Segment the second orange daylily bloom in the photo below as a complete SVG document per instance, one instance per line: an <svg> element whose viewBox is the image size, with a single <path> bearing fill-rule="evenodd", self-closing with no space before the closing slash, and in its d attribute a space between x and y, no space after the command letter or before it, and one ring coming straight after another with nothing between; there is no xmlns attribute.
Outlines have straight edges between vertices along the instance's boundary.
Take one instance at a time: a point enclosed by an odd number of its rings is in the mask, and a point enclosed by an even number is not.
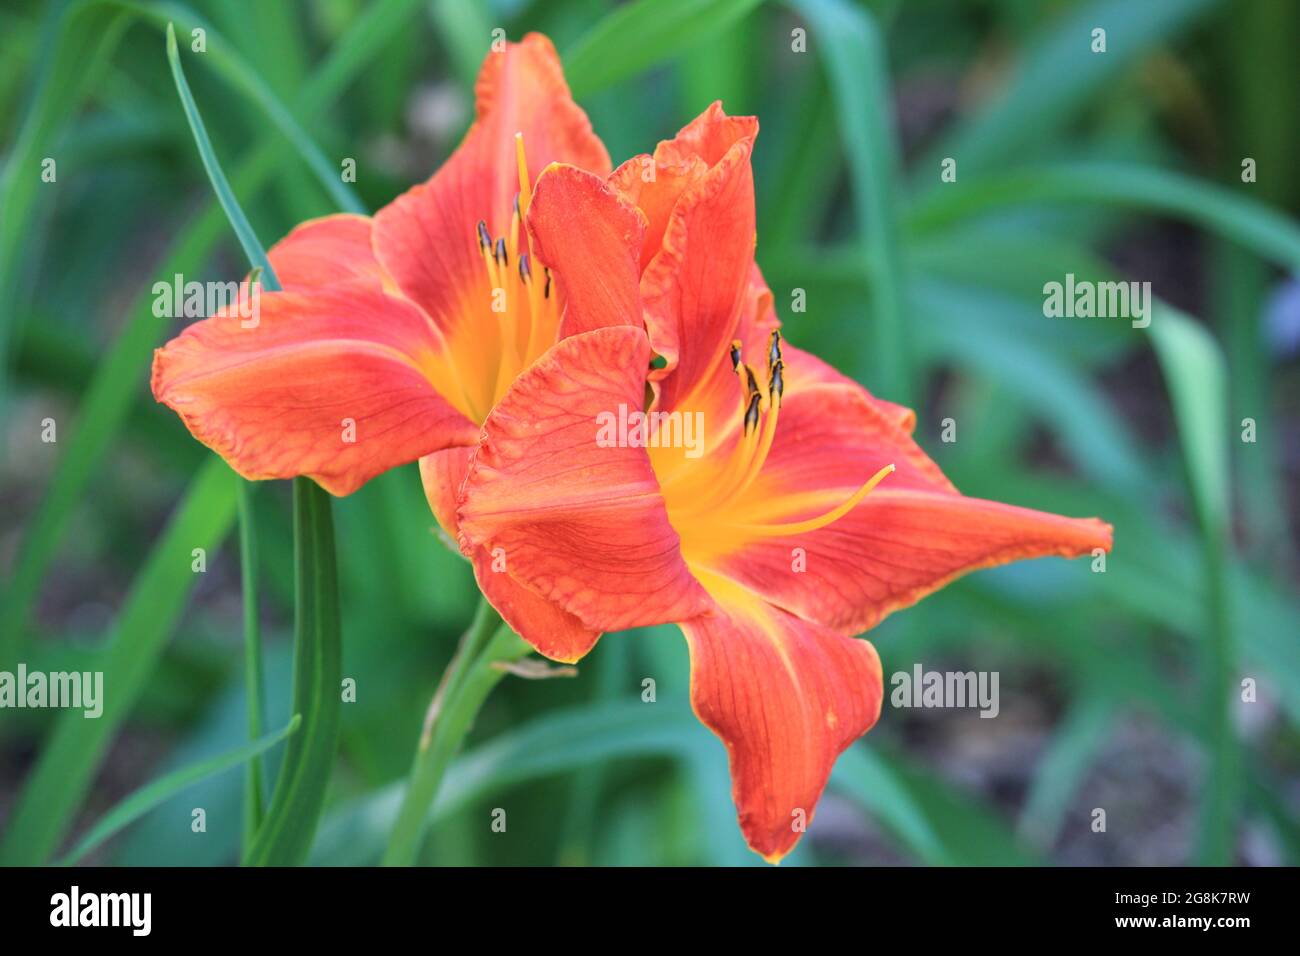
<svg viewBox="0 0 1300 956"><path fill-rule="evenodd" d="M617 233L635 208L641 223L613 270L551 243L563 234L563 223L541 216L533 234L573 292L568 311L627 308L627 314L574 316L589 331L563 339L518 379L489 416L458 498L458 529L466 553L500 555L495 573L475 563L486 592L493 578L509 577L532 603L528 609L498 604L503 616L544 655L567 662L583 657L602 632L677 621L691 648L691 699L698 715L727 745L741 827L750 847L773 862L792 849L812 814L838 754L877 721L882 699L882 666L871 644L854 636L966 572L1023 558L1080 555L1111 546L1111 528L1097 519L1075 519L962 496L912 439L914 413L878 398L812 356L782 342L771 296L754 262L755 217L750 157L758 127L753 118L727 117L717 104L650 156L630 160L601 185L554 166L539 177L539 195L553 178L584 198L588 229ZM646 413L649 420L612 440L599 424ZM705 424L701 448L679 447L688 421Z"/></svg>

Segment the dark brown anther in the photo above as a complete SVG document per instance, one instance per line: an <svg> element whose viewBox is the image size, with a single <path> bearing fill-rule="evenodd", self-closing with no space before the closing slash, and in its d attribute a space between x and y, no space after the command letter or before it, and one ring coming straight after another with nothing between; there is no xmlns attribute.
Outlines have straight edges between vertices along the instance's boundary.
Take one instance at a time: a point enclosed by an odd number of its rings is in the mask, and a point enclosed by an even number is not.
<svg viewBox="0 0 1300 956"><path fill-rule="evenodd" d="M740 341L733 342L730 348L729 353L733 367L733 371L739 372L741 361Z"/></svg>
<svg viewBox="0 0 1300 956"><path fill-rule="evenodd" d="M531 275L528 254L521 254L519 260L518 268L521 279L527 281Z"/></svg>
<svg viewBox="0 0 1300 956"><path fill-rule="evenodd" d="M773 369L780 363L782 358L780 341L781 343L781 338L779 330L773 329L771 333L768 358L769 370L770 375Z"/></svg>
<svg viewBox="0 0 1300 956"><path fill-rule="evenodd" d="M751 368L747 365L744 366L747 379L747 391L751 396L760 393L756 378Z"/></svg>
<svg viewBox="0 0 1300 956"><path fill-rule="evenodd" d="M494 250L494 257L502 266L508 266L508 255L505 243L503 238L498 238Z"/></svg>
<svg viewBox="0 0 1300 956"><path fill-rule="evenodd" d="M773 366L770 382L769 391L769 396L773 406L779 405L781 397L783 393L783 362L778 358Z"/></svg>
<svg viewBox="0 0 1300 956"><path fill-rule="evenodd" d="M486 251L492 248L492 241L487 229L485 221L479 220L477 224L477 231L478 239L481 251Z"/></svg>
<svg viewBox="0 0 1300 956"><path fill-rule="evenodd" d="M744 431L747 436L759 424L760 405L761 397L759 393L755 392L750 398L746 411L744 419Z"/></svg>
<svg viewBox="0 0 1300 956"><path fill-rule="evenodd" d="M548 268L544 267L544 272L546 278L544 288L544 298L549 298L549 294L551 290L551 274Z"/></svg>

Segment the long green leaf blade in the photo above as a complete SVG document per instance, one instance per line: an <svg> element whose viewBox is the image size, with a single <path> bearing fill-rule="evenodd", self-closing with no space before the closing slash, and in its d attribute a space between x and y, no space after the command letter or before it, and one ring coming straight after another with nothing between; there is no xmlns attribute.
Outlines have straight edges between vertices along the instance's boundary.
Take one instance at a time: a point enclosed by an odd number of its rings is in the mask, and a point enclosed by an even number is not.
<svg viewBox="0 0 1300 956"><path fill-rule="evenodd" d="M618 8L592 27L564 56L566 76L575 96L584 96L607 87L683 52L751 11L761 0L636 0Z"/></svg>
<svg viewBox="0 0 1300 956"><path fill-rule="evenodd" d="M304 715L304 729L290 741L266 818L243 862L249 865L297 865L306 861L324 803L336 751L341 715L342 664L335 547L329 495L307 478L294 479L294 522L296 579L293 711Z"/></svg>
<svg viewBox="0 0 1300 956"><path fill-rule="evenodd" d="M857 371L870 375L873 388L901 403L911 404L911 367L903 310L904 263L898 228L898 149L892 129L892 107L885 51L871 14L842 0L793 0L793 5L811 24L809 43L824 57L852 182L854 208L866 251L864 273L868 280L872 305L870 334L862 339L865 351Z"/></svg>
<svg viewBox="0 0 1300 956"><path fill-rule="evenodd" d="M221 460L213 458L199 471L135 581L114 626L102 663L106 691L102 716L87 720L79 711L61 714L10 816L0 848L0 865L39 865L47 861L66 832L110 740L143 689L183 609L184 601L199 576L192 570L195 548L207 553L219 546L233 522L236 505L236 477Z"/></svg>
<svg viewBox="0 0 1300 956"><path fill-rule="evenodd" d="M60 860L60 865L72 865L115 834L176 794L203 780L255 759L276 744L295 732L301 723L300 715L295 714L286 726L275 732L259 737L246 744L196 764L168 774L135 791L108 811L76 846Z"/></svg>
<svg viewBox="0 0 1300 956"><path fill-rule="evenodd" d="M329 495L307 478L294 479L295 621L293 711L304 716L304 729L289 745L265 819L243 859L250 865L295 865L305 861L323 805L337 746L341 713L341 645L335 545ZM174 30L169 24L167 50L175 82L206 169L221 202L253 266L263 270L267 287L276 291L279 281L221 169L181 68Z"/></svg>

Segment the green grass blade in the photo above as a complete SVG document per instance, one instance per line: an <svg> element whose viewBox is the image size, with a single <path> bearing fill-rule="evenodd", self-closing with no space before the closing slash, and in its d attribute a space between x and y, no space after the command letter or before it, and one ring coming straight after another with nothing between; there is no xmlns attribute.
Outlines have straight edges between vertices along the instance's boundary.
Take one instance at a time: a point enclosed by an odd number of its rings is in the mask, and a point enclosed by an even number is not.
<svg viewBox="0 0 1300 956"><path fill-rule="evenodd" d="M1291 270L1300 269L1300 227L1280 213L1219 187L1168 171L1119 163L1077 163L1022 169L970 180L958 188L937 191L913 208L907 224L918 236L933 233L985 212L1036 203L1100 204L1175 216L1222 235Z"/></svg>
<svg viewBox="0 0 1300 956"><path fill-rule="evenodd" d="M256 528L252 503L252 483L242 480L239 485L238 509L241 576L244 619L245 685L246 690L248 733L250 740L257 740L262 734L265 697L262 647L260 635L257 569ZM252 755L246 770L244 805L244 847L250 847L263 818L263 792L264 769L260 755Z"/></svg>
<svg viewBox="0 0 1300 956"><path fill-rule="evenodd" d="M809 21L809 47L823 55L839 121L841 138L851 176L854 207L866 252L865 270L871 295L871 332L865 339L868 351L858 364L857 372L868 375L874 390L904 404L912 404L912 379L903 305L904 264L898 230L898 148L893 131L893 111L885 52L874 19L865 11L842 0L793 0L793 6Z"/></svg>
<svg viewBox="0 0 1300 956"><path fill-rule="evenodd" d="M456 0L433 0L429 5L429 14L450 53L457 77L465 89L473 89L483 58L489 47L492 25L489 12L484 5Z"/></svg>
<svg viewBox="0 0 1300 956"><path fill-rule="evenodd" d="M305 861L323 804L336 751L341 717L341 644L336 559L330 496L307 478L294 479L295 619L293 711L304 716L304 731L291 740L264 820L243 860L250 865L294 865ZM280 287L265 252L233 194L217 160L180 65L174 30L169 24L167 50L175 82L209 177L253 267L263 269L265 285L273 291Z"/></svg>
<svg viewBox="0 0 1300 956"><path fill-rule="evenodd" d="M839 757L830 785L855 799L876 816L910 850L926 863L971 866L1031 865L1039 861L1023 847L1009 827L994 811L954 789L951 785L874 747L862 745L849 748Z"/></svg>
<svg viewBox="0 0 1300 956"><path fill-rule="evenodd" d="M234 195L218 161L186 80L179 57L174 26L169 22L166 33L168 58L175 84L204 166L220 204L250 264L263 270L265 287L276 292L280 287L264 250Z"/></svg>
<svg viewBox="0 0 1300 956"><path fill-rule="evenodd" d="M128 415L138 393L139 378L154 348L162 341L170 320L153 315L151 287L147 285L127 314L132 317L98 366L81 404L74 432L59 443L67 446L39 506L27 524L11 576L0 596L0 619L7 623L0 635L0 664L14 660L32 605L70 517ZM400 30L421 0L390 0L368 7L345 38L306 84L299 103L303 115L314 117L339 95L390 38ZM156 274L164 277L197 272L228 228L222 211L215 202L204 210L176 242ZM280 154L277 142L263 142L232 176L237 193L251 194L271 175ZM15 207L6 205L0 229L20 229L21 220ZM0 286L3 282L5 262L0 256Z"/></svg>
<svg viewBox="0 0 1300 956"><path fill-rule="evenodd" d="M995 167L998 162L1021 156L1024 146L1050 138L1090 102L1094 93L1132 65L1139 56L1186 29L1215 6L1218 0L1162 0L1150 3L1134 3L1129 0L1108 0L1100 3L1078 4L1064 14L1028 49L999 98L956 129L918 164L920 182L931 189L939 187L939 161L946 156L958 159L959 176ZM1107 51L1101 55L1091 51L1091 30L1097 26L1107 29Z"/></svg>
<svg viewBox="0 0 1300 956"><path fill-rule="evenodd" d="M71 866L118 832L168 799L196 783L250 761L255 760L266 751L295 732L301 723L301 716L295 714L288 724L280 730L255 739L244 745L191 766L168 774L139 789L118 803L100 819L87 835L66 855L59 861L59 865Z"/></svg>
<svg viewBox="0 0 1300 956"><path fill-rule="evenodd" d="M515 728L453 761L428 815L429 824L449 818L475 800L503 788L615 759L668 756L686 759L704 747L717 747L710 735L694 717L685 701L660 700L652 709L640 702L621 701L554 711ZM327 817L311 859L316 864L373 863L379 858L402 804L406 784L403 780L340 806ZM726 760L720 749L710 755L713 759Z"/></svg>
<svg viewBox="0 0 1300 956"><path fill-rule="evenodd" d="M35 84L24 120L6 157L0 177L0 302L5 304L0 313L0 405L4 404L9 369L8 348L19 309L14 307L22 297L22 277L30 244L31 224L40 191L51 187L39 175L43 158L58 159L55 148L61 132L93 85L127 25L125 17L102 15L92 22L83 17L72 24L59 5L50 5L44 45L37 58L42 67Z"/></svg>
<svg viewBox="0 0 1300 956"><path fill-rule="evenodd" d="M575 96L580 97L596 92L684 52L750 12L761 0L634 0L617 8L593 26L564 56L566 77Z"/></svg>
<svg viewBox="0 0 1300 956"><path fill-rule="evenodd" d="M1018 822L1018 831L1036 846L1049 847L1055 842L1070 802L1101 747L1106 743L1114 719L1114 706L1104 697L1092 694L1072 706L1035 770L1032 783Z"/></svg>
<svg viewBox="0 0 1300 956"><path fill-rule="evenodd" d="M0 865L39 865L47 861L66 832L112 736L129 711L154 670L165 643L180 616L186 597L198 578L191 568L194 548L215 551L229 530L235 515L237 478L222 461L213 458L198 473L134 582L110 634L102 662L106 692L103 713L98 719L88 719L75 710L60 715L8 820L4 840L0 845Z"/></svg>
<svg viewBox="0 0 1300 956"><path fill-rule="evenodd" d="M206 56L231 84L259 107L271 122L291 143L335 204L344 211L362 213L367 211L353 190L342 180L339 167L330 163L290 113L255 71L234 54L222 38L194 12L181 4L163 3L147 6L127 0L97 0L115 3L160 26L166 24L169 30L173 30L172 21L180 22L185 28L201 27L208 31Z"/></svg>
<svg viewBox="0 0 1300 956"><path fill-rule="evenodd" d="M1202 535L1205 632L1199 697L1205 724L1205 739L1210 759L1202 794L1198 855L1201 864L1228 865L1233 857L1240 763L1231 712L1233 639L1229 598L1229 558L1228 397L1225 360L1216 342L1202 326L1166 306L1154 313L1149 331L1155 351L1165 377L1180 438L1188 480Z"/></svg>
<svg viewBox="0 0 1300 956"><path fill-rule="evenodd" d="M337 747L341 713L342 656L338 605L336 560L329 494L307 478L294 479L294 525L296 580L293 711L304 716L304 729L290 740L266 817L243 861L248 865L297 865L306 861L324 803Z"/></svg>

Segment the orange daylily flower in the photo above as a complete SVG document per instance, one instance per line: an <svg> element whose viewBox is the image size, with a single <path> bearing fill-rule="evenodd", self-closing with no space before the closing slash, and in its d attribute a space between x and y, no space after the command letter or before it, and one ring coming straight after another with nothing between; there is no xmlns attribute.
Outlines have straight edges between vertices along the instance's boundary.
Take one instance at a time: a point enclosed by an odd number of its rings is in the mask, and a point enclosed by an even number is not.
<svg viewBox="0 0 1300 956"><path fill-rule="evenodd" d="M480 423L519 371L556 341L567 292L531 254L526 222L537 173L555 160L571 164L573 177L599 179L611 171L608 154L568 90L551 41L535 34L487 55L476 85L476 118L461 144L431 179L405 193L373 216L333 215L303 223L272 248L268 256L284 291L262 294L257 324L248 328L230 309L191 326L154 355L153 395L178 413L192 433L250 479L309 476L334 495L347 495L384 470L431 455L463 459L477 440Z"/></svg>
<svg viewBox="0 0 1300 956"><path fill-rule="evenodd" d="M618 232L633 202L646 223L621 248L623 262L612 270L562 245L568 224L545 208L531 225L548 263L567 279L574 324L592 329L561 340L517 379L487 418L458 499L458 528L466 553L503 555L504 571L476 561L479 580L491 598L493 578L511 578L528 606L496 605L508 622L547 657L574 662L591 649L601 632L677 621L690 645L692 706L728 749L740 825L750 847L774 863L792 848L812 815L837 755L876 722L882 702L882 666L871 644L854 636L968 571L1041 555L1076 556L1111 546L1111 526L962 496L912 439L914 412L879 399L814 357L783 342L769 292L754 261L755 219L750 157L758 127L754 118L727 117L716 104L650 156L628 161L603 186L559 166L544 171L536 187L539 197L556 181L584 200L585 230ZM612 443L596 423L649 417ZM703 447L680 447L688 422L704 421ZM586 308L627 308L624 314L578 315Z"/></svg>
<svg viewBox="0 0 1300 956"><path fill-rule="evenodd" d="M301 224L267 254L284 291L262 294L258 327L245 328L230 310L194 324L155 354L152 383L155 398L178 412L193 435L250 480L309 476L334 495L348 495L378 473L418 459L430 506L448 534L456 536L455 499L482 421L518 373L564 335L587 330L572 316L634 316L627 303L604 303L601 288L588 283L573 290L544 264L562 255L613 276L621 264L613 259L644 226L631 204L587 227L585 205L593 196L612 201L613 189L602 184L611 167L607 151L570 95L555 49L546 37L534 33L486 57L476 85L476 117L462 143L432 178L399 197L372 217L337 214ZM517 608L563 640L583 627L505 576L481 577L493 605ZM543 211L554 226L546 250L533 249L530 224ZM532 186L541 170L557 160L569 164L535 195ZM595 297L575 311L564 308L584 296Z"/></svg>

